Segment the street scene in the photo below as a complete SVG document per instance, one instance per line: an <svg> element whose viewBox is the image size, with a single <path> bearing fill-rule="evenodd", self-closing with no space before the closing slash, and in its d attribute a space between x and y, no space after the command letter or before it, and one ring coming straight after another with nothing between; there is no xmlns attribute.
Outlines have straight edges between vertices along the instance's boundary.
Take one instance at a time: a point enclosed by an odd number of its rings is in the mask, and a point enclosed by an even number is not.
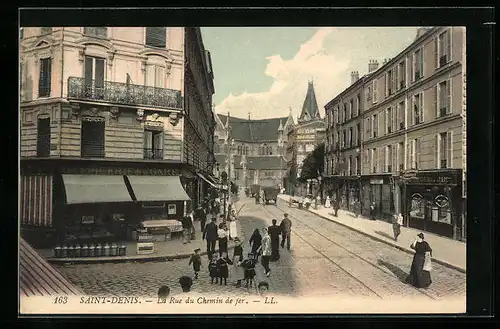
<svg viewBox="0 0 500 329"><path fill-rule="evenodd" d="M20 27L20 183L19 204L20 246L19 293L21 301L37 297L54 297L57 305L68 296L88 296L91 305L95 298L149 298L176 303L190 296L233 296L243 305L243 298L262 298L264 304L275 304L275 298L321 298L321 307L332 305L330 311L340 310L341 299L396 302L409 313L428 303L427 312L445 313L452 300L451 313L465 312L467 219L465 27L297 27L109 27ZM300 312L296 306L283 312Z"/></svg>

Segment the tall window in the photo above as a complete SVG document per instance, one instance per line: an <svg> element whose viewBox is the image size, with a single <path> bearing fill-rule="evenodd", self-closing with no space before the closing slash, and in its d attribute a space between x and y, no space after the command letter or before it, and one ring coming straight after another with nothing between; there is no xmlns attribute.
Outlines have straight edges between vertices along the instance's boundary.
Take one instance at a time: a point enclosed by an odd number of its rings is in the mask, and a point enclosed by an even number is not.
<svg viewBox="0 0 500 329"><path fill-rule="evenodd" d="M360 124L359 122L356 126L356 134L355 132L356 137L355 142L356 142L356 146L360 146L360 141L361 137L360 139L361 133Z"/></svg>
<svg viewBox="0 0 500 329"><path fill-rule="evenodd" d="M372 83L372 89L373 93L372 100L373 103L377 103L378 101L378 82L375 78Z"/></svg>
<svg viewBox="0 0 500 329"><path fill-rule="evenodd" d="M373 174L374 173L376 172L375 163L375 157L376 149L370 149L370 161L369 161L370 166L370 170Z"/></svg>
<svg viewBox="0 0 500 329"><path fill-rule="evenodd" d="M342 147L345 148L346 146L346 130L343 130L342 139Z"/></svg>
<svg viewBox="0 0 500 329"><path fill-rule="evenodd" d="M397 78L398 76L397 82L397 86L398 90L404 89L406 86L406 65L404 60L398 64L398 69Z"/></svg>
<svg viewBox="0 0 500 329"><path fill-rule="evenodd" d="M391 145L387 145L386 148L386 171L388 172L392 172L393 169L392 166L393 152L392 147Z"/></svg>
<svg viewBox="0 0 500 329"><path fill-rule="evenodd" d="M358 156L360 155L356 156L355 161L356 175L361 175L361 165L360 156Z"/></svg>
<svg viewBox="0 0 500 329"><path fill-rule="evenodd" d="M436 135L436 168L452 168L452 161L453 157L452 150L453 152L452 146L453 142L452 137L452 131L441 133Z"/></svg>
<svg viewBox="0 0 500 329"><path fill-rule="evenodd" d="M349 103L349 117L351 118L357 116L355 115L354 106L354 101L352 98Z"/></svg>
<svg viewBox="0 0 500 329"><path fill-rule="evenodd" d="M388 107L386 111L386 132L388 134L392 133L394 131L393 126L393 120L394 122L393 116L393 112L391 107Z"/></svg>
<svg viewBox="0 0 500 329"><path fill-rule="evenodd" d="M160 66L154 65L147 65L146 70L146 85L148 86L152 86L158 88L165 88L165 83L166 73L165 68Z"/></svg>
<svg viewBox="0 0 500 329"><path fill-rule="evenodd" d="M385 88L386 92L386 97L387 97L393 94L396 91L393 89L394 81L395 76L394 78L393 70L389 70L386 75L386 84Z"/></svg>
<svg viewBox="0 0 500 329"><path fill-rule="evenodd" d="M350 127L349 130L349 143L348 147L352 147L354 145L353 136L353 127Z"/></svg>
<svg viewBox="0 0 500 329"><path fill-rule="evenodd" d="M420 150L421 144L420 139L414 139L409 141L408 150L408 168L413 169L417 169L417 171L420 167Z"/></svg>
<svg viewBox="0 0 500 329"><path fill-rule="evenodd" d="M352 176L353 174L353 161L352 156L349 156L348 168L349 176Z"/></svg>
<svg viewBox="0 0 500 329"><path fill-rule="evenodd" d="M421 93L413 96L412 101L413 101L412 120L412 124L419 124L424 122L424 118L423 99L423 94Z"/></svg>
<svg viewBox="0 0 500 329"><path fill-rule="evenodd" d="M102 38L107 38L107 27L84 27L84 34L88 36L90 36Z"/></svg>
<svg viewBox="0 0 500 329"><path fill-rule="evenodd" d="M419 49L414 52L413 57L413 77L414 81L416 81L423 77L424 64L423 53L422 49Z"/></svg>
<svg viewBox="0 0 500 329"><path fill-rule="evenodd" d="M437 52L437 59L436 57L437 66L435 67L439 68L445 65L449 62L451 61L451 43L450 30L446 30L439 35L436 42L437 49L436 54Z"/></svg>
<svg viewBox="0 0 500 329"><path fill-rule="evenodd" d="M146 27L146 46L148 46L160 48L165 48L166 46L166 27Z"/></svg>
<svg viewBox="0 0 500 329"><path fill-rule="evenodd" d="M342 122L344 122L348 120L349 118L348 119L347 109L347 105L345 102L343 105L343 118Z"/></svg>
<svg viewBox="0 0 500 329"><path fill-rule="evenodd" d="M399 127L397 127L401 130L405 129L405 101L403 101L398 104L398 121Z"/></svg>
<svg viewBox="0 0 500 329"><path fill-rule="evenodd" d="M104 118L87 118L82 118L81 135L81 157L101 157L101 158L105 156L105 123Z"/></svg>
<svg viewBox="0 0 500 329"><path fill-rule="evenodd" d="M38 92L39 97L50 97L51 87L51 58L42 58L44 59L40 59L40 68Z"/></svg>
<svg viewBox="0 0 500 329"><path fill-rule="evenodd" d="M50 141L51 135L50 122L50 118L39 118L37 125L37 157L50 157Z"/></svg>
<svg viewBox="0 0 500 329"><path fill-rule="evenodd" d="M375 138L377 137L378 127L378 115L376 114L375 113L372 117L372 137Z"/></svg>
<svg viewBox="0 0 500 329"><path fill-rule="evenodd" d="M399 144L398 142L398 149L397 162L398 168L400 171L405 169L404 167L405 151L404 146L404 142L400 142Z"/></svg>
<svg viewBox="0 0 500 329"><path fill-rule="evenodd" d="M360 113L361 96L359 93L356 98L356 115L357 117Z"/></svg>
<svg viewBox="0 0 500 329"><path fill-rule="evenodd" d="M237 149L237 154L240 155L242 154L242 146L238 146Z"/></svg>
<svg viewBox="0 0 500 329"><path fill-rule="evenodd" d="M451 113L451 80L445 80L437 85L435 91L436 97L436 117L444 116Z"/></svg>
<svg viewBox="0 0 500 329"><path fill-rule="evenodd" d="M85 90L87 98L96 99L103 99L104 97L105 66L104 59L99 57L85 56Z"/></svg>

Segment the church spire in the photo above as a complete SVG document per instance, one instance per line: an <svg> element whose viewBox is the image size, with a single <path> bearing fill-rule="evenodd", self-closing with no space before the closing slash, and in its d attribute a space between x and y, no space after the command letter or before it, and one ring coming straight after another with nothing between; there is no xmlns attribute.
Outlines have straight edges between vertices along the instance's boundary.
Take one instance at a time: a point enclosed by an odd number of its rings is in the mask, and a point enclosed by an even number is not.
<svg viewBox="0 0 500 329"><path fill-rule="evenodd" d="M305 99L303 104L302 111L299 117L299 121L309 121L315 119L320 119L320 115L314 89L313 81L312 80L308 82L308 87Z"/></svg>

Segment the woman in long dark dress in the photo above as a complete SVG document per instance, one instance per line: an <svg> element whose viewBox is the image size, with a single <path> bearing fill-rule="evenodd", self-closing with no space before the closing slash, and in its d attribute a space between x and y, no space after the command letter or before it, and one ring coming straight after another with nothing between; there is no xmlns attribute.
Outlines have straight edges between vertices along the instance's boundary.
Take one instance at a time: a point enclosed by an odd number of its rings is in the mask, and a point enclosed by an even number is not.
<svg viewBox="0 0 500 329"><path fill-rule="evenodd" d="M258 251L260 248L262 244L262 237L258 229L255 229L249 241L249 244L252 246L251 253L255 255L256 260L258 261L259 252Z"/></svg>
<svg viewBox="0 0 500 329"><path fill-rule="evenodd" d="M432 250L428 243L424 239L423 233L420 233L410 247L415 250L415 254L412 263L410 273L405 282L419 288L427 288L432 282L430 273L428 270L424 270L424 264L427 257L432 257Z"/></svg>

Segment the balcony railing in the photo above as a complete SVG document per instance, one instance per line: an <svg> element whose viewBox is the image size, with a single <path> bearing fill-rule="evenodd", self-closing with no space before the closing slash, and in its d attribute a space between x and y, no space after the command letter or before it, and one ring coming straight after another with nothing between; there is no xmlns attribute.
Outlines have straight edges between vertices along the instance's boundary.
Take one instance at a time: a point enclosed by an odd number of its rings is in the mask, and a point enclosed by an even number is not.
<svg viewBox="0 0 500 329"><path fill-rule="evenodd" d="M144 159L163 159L163 149L144 148Z"/></svg>
<svg viewBox="0 0 500 329"><path fill-rule="evenodd" d="M171 89L131 84L105 81L103 82L92 81L77 77L70 77L68 81L68 98L71 99L107 102L116 104L142 106L148 106L166 108L183 109L183 98L180 91Z"/></svg>

